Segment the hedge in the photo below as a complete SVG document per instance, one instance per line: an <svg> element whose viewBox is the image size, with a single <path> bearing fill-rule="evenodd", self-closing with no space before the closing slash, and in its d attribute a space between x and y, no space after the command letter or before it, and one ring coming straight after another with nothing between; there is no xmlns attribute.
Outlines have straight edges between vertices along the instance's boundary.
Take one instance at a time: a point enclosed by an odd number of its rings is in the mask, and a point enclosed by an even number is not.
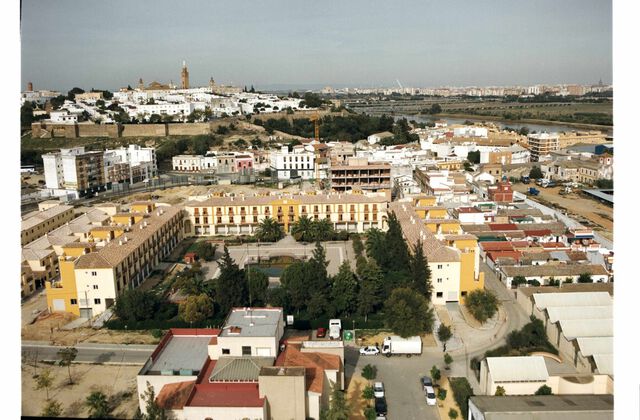
<svg viewBox="0 0 640 420"><path fill-rule="evenodd" d="M459 407L462 414L462 418L464 419L468 418L468 403L469 397L474 395L473 390L467 379L463 377L457 377L455 378L449 378L450 385L456 402Z"/></svg>
<svg viewBox="0 0 640 420"><path fill-rule="evenodd" d="M195 323L190 323L179 319L167 320L161 320L125 321L116 319L105 322L104 326L108 329L115 330L152 330L156 329L167 330L171 328L210 328L221 326L225 319L217 318L210 319Z"/></svg>
<svg viewBox="0 0 640 420"><path fill-rule="evenodd" d="M384 328L384 318L383 314L373 314L368 316L368 320L365 321L364 317L347 317L340 318L341 320L343 329L352 329L354 319L356 329L380 329ZM320 327L328 328L330 318L327 317L315 318L310 319L305 313L294 317L293 329L303 330L316 329Z"/></svg>

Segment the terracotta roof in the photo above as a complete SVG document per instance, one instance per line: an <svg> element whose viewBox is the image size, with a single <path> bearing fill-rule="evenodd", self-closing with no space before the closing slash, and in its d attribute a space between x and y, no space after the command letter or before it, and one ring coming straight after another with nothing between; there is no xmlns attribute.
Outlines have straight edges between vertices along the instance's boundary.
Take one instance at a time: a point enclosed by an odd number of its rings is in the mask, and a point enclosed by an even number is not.
<svg viewBox="0 0 640 420"><path fill-rule="evenodd" d="M500 258L510 258L517 262L518 261L520 260L522 254L520 252L516 251L490 251L492 252L487 252L487 257L494 261L498 260Z"/></svg>
<svg viewBox="0 0 640 420"><path fill-rule="evenodd" d="M361 194L339 194L333 193L331 194L319 194L315 195L307 194L297 194L293 195L289 194L276 195L258 196L232 197L227 196L219 197L212 197L203 201L189 201L184 205L187 207L196 207L229 206L244 205L248 206L269 205L278 200L291 200L291 204L295 204L299 202L303 204L324 204L347 203L384 203L388 200L382 196L372 196Z"/></svg>
<svg viewBox="0 0 640 420"><path fill-rule="evenodd" d="M191 407L263 407L265 402L265 398L260 398L259 393L258 383L201 383L195 385L194 389L185 405Z"/></svg>
<svg viewBox="0 0 640 420"><path fill-rule="evenodd" d="M514 224L508 224L490 223L488 225L491 231L503 231L518 230L518 227Z"/></svg>
<svg viewBox="0 0 640 420"><path fill-rule="evenodd" d="M526 236L539 237L548 236L552 234L552 231L549 229L537 229L535 230L524 230L524 232Z"/></svg>
<svg viewBox="0 0 640 420"><path fill-rule="evenodd" d="M35 211L30 213L26 215L22 218L21 227L22 231L26 230L31 228L63 213L73 209L73 206L60 204L41 211Z"/></svg>
<svg viewBox="0 0 640 420"><path fill-rule="evenodd" d="M560 277L574 275L579 275L583 273L588 273L592 275L607 275L608 273L604 267L600 265L572 264L553 265L547 264L542 265L520 266L506 266L502 267L502 271L509 277L524 276L524 277L537 276L549 277L551 276Z"/></svg>
<svg viewBox="0 0 640 420"><path fill-rule="evenodd" d="M487 252L492 251L509 251L514 249L513 245L507 241L492 242L486 241L488 242L480 242L479 245L483 250Z"/></svg>
<svg viewBox="0 0 640 420"><path fill-rule="evenodd" d="M179 382L164 385L156 398L156 401L159 406L164 409L169 410L183 409L189 398L195 386L195 380L191 381Z"/></svg>
<svg viewBox="0 0 640 420"><path fill-rule="evenodd" d="M306 384L307 390L318 393L322 393L324 386L324 370L340 370L341 364L340 356L316 352L301 352L295 344L289 344L279 356L275 363L275 366L300 367L305 367Z"/></svg>

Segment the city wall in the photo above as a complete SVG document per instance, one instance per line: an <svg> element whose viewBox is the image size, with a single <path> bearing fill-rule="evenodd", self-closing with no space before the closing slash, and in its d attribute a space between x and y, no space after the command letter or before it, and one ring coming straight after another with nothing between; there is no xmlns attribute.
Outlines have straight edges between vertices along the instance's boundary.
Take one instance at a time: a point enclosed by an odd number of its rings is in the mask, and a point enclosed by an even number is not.
<svg viewBox="0 0 640 420"><path fill-rule="evenodd" d="M190 136L214 133L220 125L228 125L234 120L226 120L207 123L180 123L140 124L57 124L38 122L32 124L32 138L75 138L98 137L120 138L123 137L153 137L176 136L181 135Z"/></svg>

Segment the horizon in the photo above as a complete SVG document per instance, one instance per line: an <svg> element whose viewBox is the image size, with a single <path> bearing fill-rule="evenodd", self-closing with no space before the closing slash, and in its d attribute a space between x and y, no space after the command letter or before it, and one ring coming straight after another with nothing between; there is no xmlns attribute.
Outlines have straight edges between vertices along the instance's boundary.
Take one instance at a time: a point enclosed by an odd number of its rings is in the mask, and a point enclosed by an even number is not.
<svg viewBox="0 0 640 420"><path fill-rule="evenodd" d="M355 0L346 4L330 1L321 6L285 0L275 6L256 2L238 4L228 0L214 3L193 0L181 5L178 14L174 3L167 0L127 2L123 0L100 2L93 0L61 0L54 2L23 0L21 11L21 89L30 81L37 87L66 91L74 87L117 90L128 85L136 86L140 76L146 81L179 82L181 62L186 59L193 85L206 86L211 76L218 84L256 87L260 89L299 89L318 87L394 87L397 80L411 87L476 86L530 86L536 84L594 84L601 79L608 84L612 79L612 7L610 1L545 0L523 3L506 0L492 0L491 4L464 1L446 2L411 0L399 6L379 1Z"/></svg>

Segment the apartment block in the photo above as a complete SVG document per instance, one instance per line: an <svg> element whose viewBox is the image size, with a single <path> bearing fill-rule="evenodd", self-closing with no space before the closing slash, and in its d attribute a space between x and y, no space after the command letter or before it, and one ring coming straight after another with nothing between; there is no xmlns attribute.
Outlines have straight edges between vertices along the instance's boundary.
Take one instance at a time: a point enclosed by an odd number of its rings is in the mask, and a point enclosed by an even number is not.
<svg viewBox="0 0 640 420"><path fill-rule="evenodd" d="M391 165L387 163L379 163L369 162L367 158L348 158L346 165L339 165L331 166L330 173L331 186L333 190L338 191L360 190L373 191L391 190Z"/></svg>
<svg viewBox="0 0 640 420"><path fill-rule="evenodd" d="M390 210L394 212L400 224L406 241L411 246L421 241L431 272L431 282L433 287L432 304L442 305L448 302L459 302L472 290L484 288L484 273L480 272L478 245L477 238L473 235L463 234L460 229L459 221L448 217L443 217L447 209L438 210L434 196L420 196L391 203Z"/></svg>
<svg viewBox="0 0 640 420"><path fill-rule="evenodd" d="M48 201L38 204L39 210L28 213L22 216L21 227L21 246L33 241L57 228L73 219L74 215L74 210L72 206L65 205L61 204L56 201Z"/></svg>
<svg viewBox="0 0 640 420"><path fill-rule="evenodd" d="M110 216L110 224L102 226L89 228L82 241L71 242L62 246L62 253L59 257L60 279L46 282L47 304L51 312L63 311L90 318L105 311L125 289L138 287L160 261L164 257L183 239L183 211L181 207L169 206L151 202L132 203L130 212L121 212Z"/></svg>
<svg viewBox="0 0 640 420"><path fill-rule="evenodd" d="M128 148L122 147L118 149L104 150L104 163L105 179L107 183L111 183L126 182L133 183L151 179L158 175L157 166L157 162L155 148L143 147L136 145L129 145Z"/></svg>
<svg viewBox="0 0 640 420"><path fill-rule="evenodd" d="M528 143L531 154L530 158L532 162L537 162L541 160L541 158L547 155L551 152L559 149L559 135L556 133L536 133L527 135Z"/></svg>
<svg viewBox="0 0 640 420"><path fill-rule="evenodd" d="M98 191L104 191L106 187L103 152L85 152L84 146L68 149L62 149L58 152L49 153L42 156L44 164L46 187L51 190L52 194L58 196L66 195L76 198Z"/></svg>
<svg viewBox="0 0 640 420"><path fill-rule="evenodd" d="M288 180L298 178L305 180L314 179L315 165L315 159L316 157L314 152L305 150L304 146L299 145L294 147L290 153L287 146L282 146L280 152L272 152L270 156L270 166L273 176L279 180Z"/></svg>
<svg viewBox="0 0 640 420"><path fill-rule="evenodd" d="M313 219L327 219L331 221L335 229L353 232L363 232L371 228L386 229L386 216L388 204L388 194L342 194L332 193L328 194L266 195L254 196L211 196L200 201L190 200L185 205L187 216L185 231L188 235L199 236L253 234L261 221L268 217L274 219L284 227L285 231L303 215Z"/></svg>

